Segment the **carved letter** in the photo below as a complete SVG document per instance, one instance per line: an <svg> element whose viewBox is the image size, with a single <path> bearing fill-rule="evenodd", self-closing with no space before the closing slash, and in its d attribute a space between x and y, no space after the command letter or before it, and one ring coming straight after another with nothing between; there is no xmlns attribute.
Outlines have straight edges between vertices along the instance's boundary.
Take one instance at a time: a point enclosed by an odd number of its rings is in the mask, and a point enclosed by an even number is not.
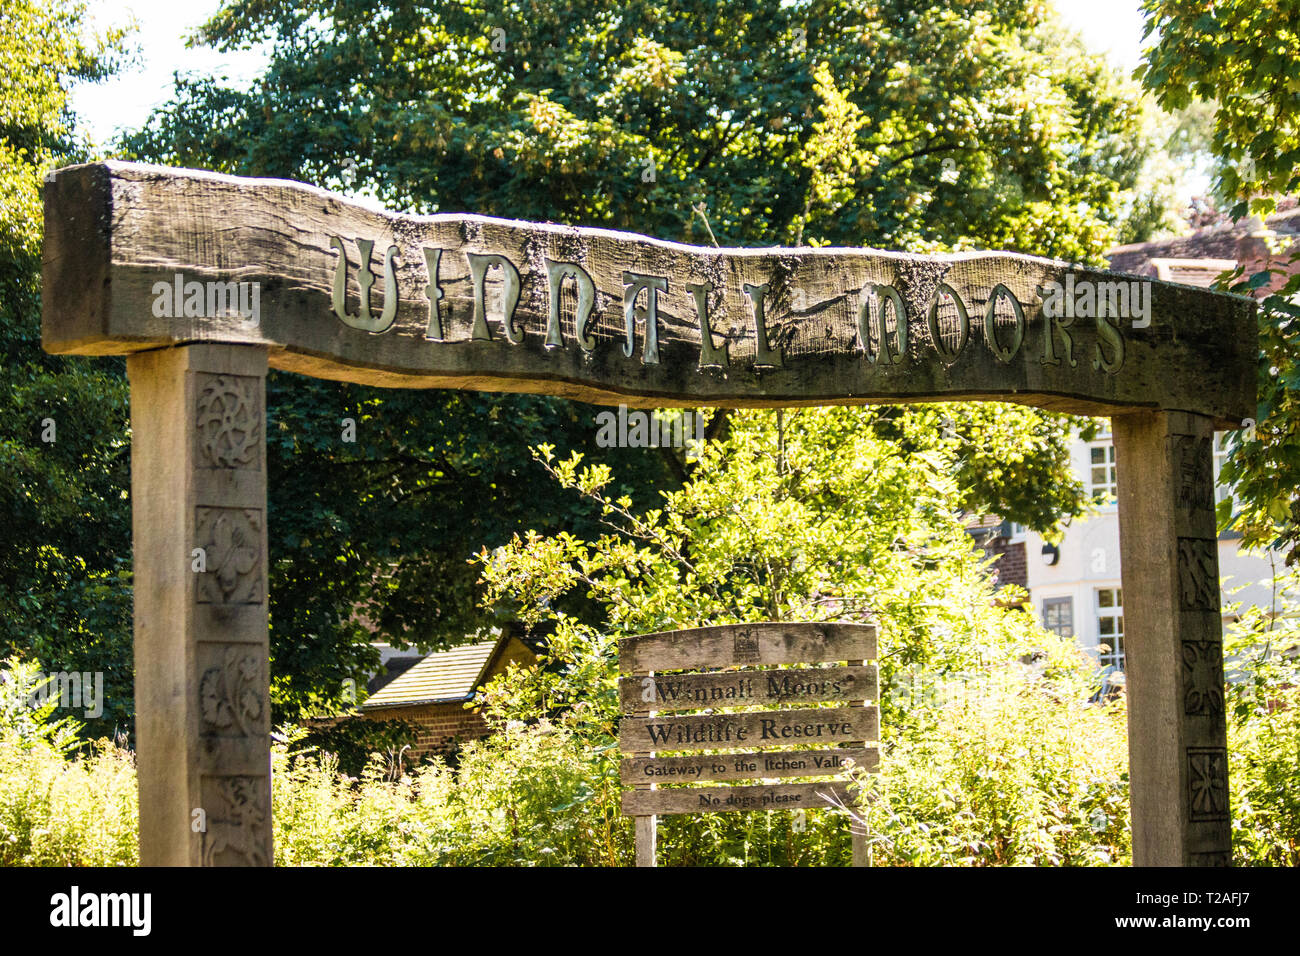
<svg viewBox="0 0 1300 956"><path fill-rule="evenodd" d="M1061 361L1056 355L1055 346L1055 333L1059 331L1064 343L1065 356L1071 367L1077 366L1077 362L1072 356L1072 338L1066 330L1073 324L1073 274L1067 276L1067 282L1063 298L1058 283L1052 282L1046 287L1039 287L1037 291L1040 296L1045 296L1042 311L1044 323L1044 352L1040 362L1044 365L1059 365ZM1065 307L1064 311L1071 314L1062 316L1062 303Z"/></svg>
<svg viewBox="0 0 1300 956"><path fill-rule="evenodd" d="M1009 363L1013 360L1023 341L1026 325L1022 307L1015 295L1004 285L1000 283L993 288L988 299L984 316L984 329L986 339L996 358L1004 364ZM1000 347L996 337L995 312L998 299L1005 294L1011 303L1015 319L1015 331L1011 345L1005 350Z"/></svg>
<svg viewBox="0 0 1300 956"><path fill-rule="evenodd" d="M907 318L904 304L898 291L892 285L868 283L862 288L858 322L859 334L867 361L871 364L900 364L906 355L908 343L907 336ZM884 310L887 302L892 306L897 330L897 353L892 352L890 348ZM870 306L873 297L879 302L876 324L879 346L875 358L870 351L870 329L871 325Z"/></svg>
<svg viewBox="0 0 1300 956"><path fill-rule="evenodd" d="M643 311L645 330L645 345L642 363L647 364L659 364L657 333L657 302L658 292L667 290L667 279L663 277L646 276L630 272L623 272L623 282L625 286L624 301L624 312L626 339L623 352L626 357L632 357L635 345L636 301L642 289L647 290L647 305Z"/></svg>
<svg viewBox="0 0 1300 956"><path fill-rule="evenodd" d="M503 322L508 340L511 344L520 344L523 340L523 331L514 325L513 318L520 296L521 285L519 273L514 265L502 255L468 253L467 257L470 265L473 288L472 340L491 341L492 336L486 322L485 295L485 277L487 269L493 266L501 266L505 279L505 296Z"/></svg>
<svg viewBox="0 0 1300 956"><path fill-rule="evenodd" d="M587 324L594 309L595 292L593 283L588 273L577 263L556 261L544 259L547 272L549 304L549 316L545 343L547 347L563 347L563 342L560 319L560 295L565 277L572 277L577 284L578 302L575 318L575 331L579 344L584 351L592 351L596 342L586 333Z"/></svg>
<svg viewBox="0 0 1300 956"><path fill-rule="evenodd" d="M1098 342L1094 346L1095 354L1093 362L1093 370L1101 370L1110 374L1115 374L1122 368L1125 354L1125 345L1122 335L1117 327L1118 321L1113 325L1104 315L1098 314L1096 321L1098 336ZM1113 353L1113 358L1107 360L1102 345L1103 340L1109 345Z"/></svg>
<svg viewBox="0 0 1300 956"><path fill-rule="evenodd" d="M927 314L927 322L932 342L941 359L947 363L953 362L967 343L970 330L968 313L963 301L955 290L945 283L941 282L936 289ZM942 341L938 324L938 310L941 297L945 292L952 298L958 313L958 341L954 349L949 350Z"/></svg>
<svg viewBox="0 0 1300 956"><path fill-rule="evenodd" d="M707 300L709 288L708 283L687 283L687 288L693 295L701 332L701 350L699 367L729 367L729 346L725 340L720 348L714 345L712 329L709 322Z"/></svg>
<svg viewBox="0 0 1300 956"><path fill-rule="evenodd" d="M441 319L441 303L444 293L438 283L441 253L443 249L424 247L423 252L426 263L428 278L426 294L429 299L429 320L425 336L427 340L443 341L445 337Z"/></svg>
<svg viewBox="0 0 1300 956"><path fill-rule="evenodd" d="M769 347L765 322L764 298L768 290L768 284L756 285L745 283L743 287L744 293L750 300L752 306L755 325L756 349L755 366L783 367L783 351L780 347L773 349Z"/></svg>
<svg viewBox="0 0 1300 956"><path fill-rule="evenodd" d="M331 246L340 252L334 280L332 302L334 314L349 327L375 334L387 331L392 325L396 317L398 298L394 261L398 254L398 248L393 244L387 248L384 265L384 308L377 319L372 316L370 294L375 278L370 269L371 254L374 244L372 240L355 239L360 255L358 282L360 289L360 312L354 315L346 311L346 290L348 263L342 240L338 237L331 237Z"/></svg>

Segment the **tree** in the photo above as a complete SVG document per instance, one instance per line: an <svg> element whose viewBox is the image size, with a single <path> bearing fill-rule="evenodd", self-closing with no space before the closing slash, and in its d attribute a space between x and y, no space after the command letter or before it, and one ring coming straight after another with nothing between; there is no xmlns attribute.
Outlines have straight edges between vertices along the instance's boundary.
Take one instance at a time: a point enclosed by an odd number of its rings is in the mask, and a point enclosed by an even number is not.
<svg viewBox="0 0 1300 956"><path fill-rule="evenodd" d="M1276 208L1276 197L1300 191L1300 34L1295 27L1295 5L1289 0L1205 2L1191 3L1145 0L1146 32L1159 34L1159 42L1149 49L1138 75L1166 108L1185 108L1196 99L1215 103L1211 147L1219 163L1218 192L1233 205L1232 216L1267 215ZM1234 437L1222 477L1233 486L1233 497L1220 504L1220 525L1240 529L1247 546L1271 545L1286 549L1288 563L1295 562L1300 536L1300 325L1298 250L1280 250L1273 266L1247 277L1241 267L1219 287L1261 296L1259 316L1261 345L1257 408L1252 425Z"/></svg>
<svg viewBox="0 0 1300 956"><path fill-rule="evenodd" d="M0 68L6 79L0 99L0 497L4 506L4 529L0 540L0 651L34 657L47 672L102 672L106 705L101 718L87 722L94 733L126 728L131 710L130 625L130 513L127 501L127 390L121 362L50 357L40 348L41 180L47 170L88 158L69 107L66 90L71 81L100 79L113 69L122 33L114 30L95 37L88 31L84 4L12 0L0 14Z"/></svg>
<svg viewBox="0 0 1300 956"><path fill-rule="evenodd" d="M609 528L597 538L528 534L481 558L489 603L516 608L523 621L553 628L543 666L509 670L480 695L490 721L506 732L485 743L504 765L518 762L522 725L534 721L533 740L575 742L591 780L559 809L586 802L594 831L605 807L618 807L617 637L696 625L767 620L870 621L878 630L885 819L875 818L883 857L898 863L1112 863L1129 852L1123 707L1087 703L1097 684L1096 664L1071 642L1045 633L1025 610L1001 607L984 565L950 504L961 492L956 447L943 436L942 409L935 406L902 422L903 441L881 438L861 423L871 412L850 406L736 414L727 440L711 445L691 479L648 512L610 491L610 469L538 450L554 478L598 508ZM743 813L661 818L660 848L668 865L731 863L754 855L769 862L844 863L848 847L846 820L810 821L809 833L789 839L790 816L777 811L759 832L747 831ZM570 595L580 595L598 611L593 623L565 610ZM557 763L532 767L533 777L546 780Z"/></svg>
<svg viewBox="0 0 1300 956"><path fill-rule="evenodd" d="M482 5L234 0L205 25L198 40L229 48L269 41L272 61L250 90L230 90L212 77L178 78L176 96L124 145L133 156L242 174L289 177L356 192L414 211L452 210L621 228L677 240L749 245L798 241L922 249L997 246L1095 261L1111 239L1142 148L1128 89L1072 41L1062 42L1046 8L1036 3L980 3L957 12L932 4L686 0L635 0L616 9L526 1L501 10ZM337 699L342 676L357 677L374 658L361 641L372 624L391 639L435 646L485 622L464 559L471 549L504 543L514 530L580 529L583 518L550 496L526 449L542 441L617 463L615 454L593 447L590 412L558 400L381 391L271 376L272 644L278 701L288 711ZM1039 411L974 412L955 406L947 413L969 477L1005 451L1019 464L969 488L966 503L1045 529L1085 506L1063 450L1067 426ZM616 472L641 507L688 471L680 461L631 454ZM857 421L890 434L917 412L901 410ZM339 443L339 421L346 416L366 434L354 447Z"/></svg>

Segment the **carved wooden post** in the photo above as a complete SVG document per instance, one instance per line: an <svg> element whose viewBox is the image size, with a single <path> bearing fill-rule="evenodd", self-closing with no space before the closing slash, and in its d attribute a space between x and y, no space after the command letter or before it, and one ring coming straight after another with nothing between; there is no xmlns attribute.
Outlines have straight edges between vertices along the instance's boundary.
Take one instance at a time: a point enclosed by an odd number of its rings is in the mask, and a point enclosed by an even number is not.
<svg viewBox="0 0 1300 956"><path fill-rule="evenodd" d="M1178 412L1137 412L1114 416L1125 609L1125 641L1134 865L1141 866L1229 865L1231 845L1228 793L1220 598L1212 469L1213 422L1206 417Z"/></svg>
<svg viewBox="0 0 1300 956"><path fill-rule="evenodd" d="M263 347L201 344L134 353L128 359L131 394L134 562L135 690L142 865L270 865L272 861L270 789L266 492L264 389L268 355Z"/></svg>

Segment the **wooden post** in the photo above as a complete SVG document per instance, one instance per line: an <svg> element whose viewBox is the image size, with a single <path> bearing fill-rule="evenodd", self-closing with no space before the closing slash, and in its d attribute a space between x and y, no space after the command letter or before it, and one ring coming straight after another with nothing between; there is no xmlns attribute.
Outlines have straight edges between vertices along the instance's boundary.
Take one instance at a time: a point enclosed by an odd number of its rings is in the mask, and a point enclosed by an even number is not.
<svg viewBox="0 0 1300 956"><path fill-rule="evenodd" d="M1184 412L1132 412L1114 417L1121 540L1133 849L1135 866L1229 865L1231 857L1220 597L1212 463L1213 424L1209 418Z"/></svg>
<svg viewBox="0 0 1300 956"><path fill-rule="evenodd" d="M854 824L850 823L851 835L851 867L871 867L871 846L869 842L869 835L864 817L864 823L860 831ZM862 659L847 660L846 664L851 667L864 665L866 661ZM848 701L849 706L861 707L865 705L865 699L857 699ZM866 746L870 741L859 741L854 746Z"/></svg>
<svg viewBox="0 0 1300 956"><path fill-rule="evenodd" d="M635 831L635 867L657 867L657 817L653 815L639 815L634 817ZM635 717L649 717L653 713L647 709L639 707L632 712ZM648 671L641 671L634 675L639 678L652 678L654 673ZM654 784L637 783L636 789L655 789ZM645 752L645 756L654 757L654 752Z"/></svg>
<svg viewBox="0 0 1300 956"><path fill-rule="evenodd" d="M127 358L131 390L136 724L141 864L179 866L272 865L270 785L265 423L266 350L262 347L199 344L136 353Z"/></svg>
<svg viewBox="0 0 1300 956"><path fill-rule="evenodd" d="M657 817L653 815L635 817L636 839L636 867L656 867L657 837Z"/></svg>

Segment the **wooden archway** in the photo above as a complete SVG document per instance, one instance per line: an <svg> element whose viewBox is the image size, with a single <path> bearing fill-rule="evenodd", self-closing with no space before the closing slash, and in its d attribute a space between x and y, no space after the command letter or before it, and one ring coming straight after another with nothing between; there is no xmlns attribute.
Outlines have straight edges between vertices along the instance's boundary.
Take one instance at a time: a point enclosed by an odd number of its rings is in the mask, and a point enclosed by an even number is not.
<svg viewBox="0 0 1300 956"><path fill-rule="evenodd" d="M47 180L42 338L48 352L127 356L131 388L136 690L142 864L182 865L271 863L264 376L268 367L374 385L530 392L633 406L767 406L995 399L1111 419L1117 447L1126 640L1134 862L1138 865L1217 865L1231 860L1221 626L1211 448L1214 428L1235 428L1254 411L1258 345L1253 300L1004 252L924 256L856 249L705 249L604 230L524 223L469 215L408 216L375 211L307 185L122 163L101 163L60 169Z"/></svg>

